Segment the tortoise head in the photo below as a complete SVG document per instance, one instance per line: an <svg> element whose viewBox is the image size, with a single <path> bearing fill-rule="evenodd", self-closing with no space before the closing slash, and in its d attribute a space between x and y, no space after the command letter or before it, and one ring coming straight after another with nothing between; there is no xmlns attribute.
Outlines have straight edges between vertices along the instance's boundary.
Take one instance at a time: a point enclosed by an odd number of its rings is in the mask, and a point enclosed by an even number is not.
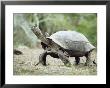
<svg viewBox="0 0 110 88"><path fill-rule="evenodd" d="M43 43L48 44L48 41L46 37L45 38L45 34L44 36L41 30L40 30L38 26L36 26L36 25L31 28L31 29L33 32Z"/></svg>
<svg viewBox="0 0 110 88"><path fill-rule="evenodd" d="M44 36L43 35L40 29L39 30L39 26L38 28L36 25L31 28L31 29L36 36L40 39L40 37Z"/></svg>

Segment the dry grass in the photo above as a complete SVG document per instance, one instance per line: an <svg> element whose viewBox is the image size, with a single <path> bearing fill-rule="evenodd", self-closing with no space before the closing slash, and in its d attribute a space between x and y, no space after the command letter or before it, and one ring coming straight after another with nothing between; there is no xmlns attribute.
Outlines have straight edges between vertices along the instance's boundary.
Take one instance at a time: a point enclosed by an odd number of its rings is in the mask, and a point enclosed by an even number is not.
<svg viewBox="0 0 110 88"><path fill-rule="evenodd" d="M35 66L35 64L39 61L38 59L39 55L43 52L43 49L39 48L33 49L25 48L22 47L18 49L21 50L23 53L23 55L14 55L14 61L13 72L14 70L13 74L16 75L97 75L97 67L95 66L90 67L86 66L84 66L85 58L86 57L82 57L81 60L80 64L77 67L74 63L74 57L70 58L69 59L72 64L72 65L73 66L69 67L64 66L64 65L60 59L49 57L51 56L47 56L47 64L49 64L48 66L44 66L40 65ZM94 55L96 56L96 52Z"/></svg>

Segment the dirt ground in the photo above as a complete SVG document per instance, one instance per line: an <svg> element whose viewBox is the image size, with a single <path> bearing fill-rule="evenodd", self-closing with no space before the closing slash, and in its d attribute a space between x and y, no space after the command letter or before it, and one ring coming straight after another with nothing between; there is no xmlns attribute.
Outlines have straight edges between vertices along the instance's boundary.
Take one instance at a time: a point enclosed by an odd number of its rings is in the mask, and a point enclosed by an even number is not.
<svg viewBox="0 0 110 88"><path fill-rule="evenodd" d="M95 66L90 67L86 66L84 66L85 60L86 58L85 57L81 57L81 59L80 64L76 66L75 64L74 57L69 58L70 61L72 65L71 67L66 67L62 62L60 59L54 58L50 56L47 56L47 64L49 65L45 66L39 65L35 66L35 64L40 60L38 59L39 55L43 52L43 49L41 48L37 48L31 49L27 47L21 47L17 49L23 52L23 54L21 55L14 55L13 62L14 60L13 69L13 74L16 75L97 75L97 67ZM94 58L96 58L96 52L94 52L93 55Z"/></svg>

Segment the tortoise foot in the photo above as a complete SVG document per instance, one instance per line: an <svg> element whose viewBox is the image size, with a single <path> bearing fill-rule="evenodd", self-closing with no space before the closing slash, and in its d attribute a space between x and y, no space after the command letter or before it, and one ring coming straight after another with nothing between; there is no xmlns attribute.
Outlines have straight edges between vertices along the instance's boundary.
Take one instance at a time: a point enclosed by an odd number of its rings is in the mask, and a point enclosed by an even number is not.
<svg viewBox="0 0 110 88"><path fill-rule="evenodd" d="M92 61L91 63L85 63L85 66L91 67L96 66L96 63L95 65Z"/></svg>

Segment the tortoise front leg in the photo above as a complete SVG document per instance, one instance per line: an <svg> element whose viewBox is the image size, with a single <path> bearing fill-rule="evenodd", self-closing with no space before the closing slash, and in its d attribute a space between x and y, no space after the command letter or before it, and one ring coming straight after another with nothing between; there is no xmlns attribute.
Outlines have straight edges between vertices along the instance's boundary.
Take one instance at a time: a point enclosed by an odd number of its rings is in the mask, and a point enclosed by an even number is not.
<svg viewBox="0 0 110 88"><path fill-rule="evenodd" d="M39 60L39 61L35 66L41 63L42 65L46 66L46 61L47 51L45 50L41 55L40 53Z"/></svg>
<svg viewBox="0 0 110 88"><path fill-rule="evenodd" d="M46 66L47 64L46 63L46 59L47 55L49 55L54 58L59 58L58 53L46 50L41 54L40 53L39 60L39 61L35 66L41 63L42 65Z"/></svg>
<svg viewBox="0 0 110 88"><path fill-rule="evenodd" d="M61 59L65 66L70 67L71 65L71 64L68 59L68 58L62 51L58 51L58 55L60 59Z"/></svg>

